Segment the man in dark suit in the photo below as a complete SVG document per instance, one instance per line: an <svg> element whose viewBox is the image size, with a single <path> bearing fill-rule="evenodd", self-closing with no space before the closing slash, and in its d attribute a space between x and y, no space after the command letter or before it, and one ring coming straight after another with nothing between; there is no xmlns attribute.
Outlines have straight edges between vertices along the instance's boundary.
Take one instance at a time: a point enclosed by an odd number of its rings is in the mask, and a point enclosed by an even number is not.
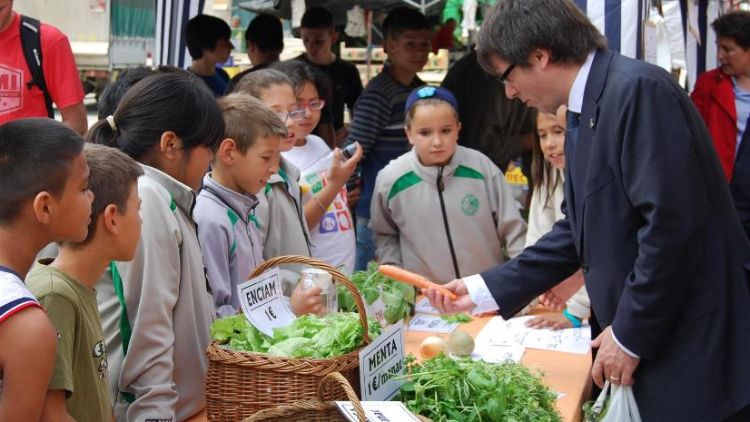
<svg viewBox="0 0 750 422"><path fill-rule="evenodd" d="M501 76L507 95L548 112L566 103L570 113L566 148L565 218L556 224L553 230L513 260L479 275L453 281L445 285L460 296L452 302L432 289L426 292L435 306L445 312L498 309L507 319L537 296L582 268L591 302L593 346L598 349L592 369L593 380L601 387L606 379L615 384L631 385L644 421L750 421L750 247L738 219L707 129L684 91L662 69L612 53L600 33L570 0L506 0L498 3L479 35L479 58L486 69Z"/></svg>

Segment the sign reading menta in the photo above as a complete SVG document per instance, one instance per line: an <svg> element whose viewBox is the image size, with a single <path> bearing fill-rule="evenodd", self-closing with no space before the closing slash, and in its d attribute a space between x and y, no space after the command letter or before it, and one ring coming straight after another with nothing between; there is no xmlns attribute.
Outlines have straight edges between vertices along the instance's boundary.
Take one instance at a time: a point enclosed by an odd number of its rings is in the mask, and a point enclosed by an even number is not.
<svg viewBox="0 0 750 422"><path fill-rule="evenodd" d="M360 371L360 386L362 401L386 401L393 397L405 380L394 379L403 374L405 369L404 358L404 332L403 321L400 321L389 328L369 345L360 351L359 357Z"/></svg>

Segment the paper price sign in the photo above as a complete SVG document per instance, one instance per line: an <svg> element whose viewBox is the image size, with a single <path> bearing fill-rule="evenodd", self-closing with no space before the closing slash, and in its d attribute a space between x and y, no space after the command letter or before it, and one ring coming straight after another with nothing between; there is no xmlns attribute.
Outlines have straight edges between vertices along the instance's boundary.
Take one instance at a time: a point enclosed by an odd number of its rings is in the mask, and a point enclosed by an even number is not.
<svg viewBox="0 0 750 422"><path fill-rule="evenodd" d="M454 323L443 320L440 316L417 314L411 320L408 327L409 331L417 331L439 333L447 334L448 333L452 333L459 325L459 323Z"/></svg>
<svg viewBox="0 0 750 422"><path fill-rule="evenodd" d="M363 401L386 401L393 397L398 391L404 380L398 380L393 378L403 375L405 367L404 360L404 350L403 322L401 321L392 326L359 353L360 389Z"/></svg>
<svg viewBox="0 0 750 422"><path fill-rule="evenodd" d="M388 324L386 320L384 314L386 307L385 303L383 302L382 297L378 297L370 306L364 299L366 314L380 323L382 327L386 327Z"/></svg>
<svg viewBox="0 0 750 422"><path fill-rule="evenodd" d="M286 327L294 321L296 317L283 298L278 268L274 268L257 277L251 279L237 287L243 312L250 323L266 335L272 336L274 328Z"/></svg>
<svg viewBox="0 0 750 422"><path fill-rule="evenodd" d="M360 403L364 411L367 422L419 422L419 420L407 409L403 403L390 401L364 401ZM359 422L355 409L351 402L345 401L337 401L336 404L339 408L339 412L351 422Z"/></svg>
<svg viewBox="0 0 750 422"><path fill-rule="evenodd" d="M438 310L432 306L427 298L424 298L418 302L415 307L415 312L420 313L435 314L439 314Z"/></svg>

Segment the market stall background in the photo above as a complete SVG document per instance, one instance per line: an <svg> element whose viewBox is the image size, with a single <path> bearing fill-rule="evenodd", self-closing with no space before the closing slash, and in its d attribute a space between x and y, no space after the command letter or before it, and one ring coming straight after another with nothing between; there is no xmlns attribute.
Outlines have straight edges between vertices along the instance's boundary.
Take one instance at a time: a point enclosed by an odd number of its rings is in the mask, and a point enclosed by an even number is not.
<svg viewBox="0 0 750 422"><path fill-rule="evenodd" d="M182 32L189 19L200 13L219 14L228 19L239 9L270 13L292 21L292 27L306 7L322 6L345 18L347 11L356 6L363 13L386 10L407 3L432 15L440 15L447 1L441 0L222 0L72 0L64 2L52 0L39 0L32 2L16 2L14 6L18 12L36 17L60 28L70 39L83 80L88 81L88 91L93 90L115 70L138 65L172 65L184 68L191 63ZM691 89L698 74L717 66L715 38L709 24L723 12L740 7L749 7L747 0L574 0L608 39L610 48L627 56L656 63L673 73L687 90ZM493 0L457 0L468 10L477 3L495 2ZM368 37L371 43L378 42L378 37ZM464 19L467 25L471 19Z"/></svg>

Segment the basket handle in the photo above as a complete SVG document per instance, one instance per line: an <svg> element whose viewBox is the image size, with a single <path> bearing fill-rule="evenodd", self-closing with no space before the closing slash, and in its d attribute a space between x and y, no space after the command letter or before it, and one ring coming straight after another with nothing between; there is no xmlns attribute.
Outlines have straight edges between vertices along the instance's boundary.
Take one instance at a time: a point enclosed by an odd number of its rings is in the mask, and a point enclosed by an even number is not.
<svg viewBox="0 0 750 422"><path fill-rule="evenodd" d="M332 372L323 378L318 389L318 396L317 400L305 400L273 408L264 409L247 418L243 419L242 422L252 422L275 421L281 419L297 420L300 412L321 412L338 411L337 406L335 402L326 400L332 389L339 388L344 391L348 399L354 407L359 422L366 422L365 413L357 396L347 379L340 372Z"/></svg>
<svg viewBox="0 0 750 422"><path fill-rule="evenodd" d="M336 403L324 403L313 400L306 400L276 407L264 409L242 420L242 422L258 422L277 421L281 419L292 420L299 417L299 413L304 412L328 412L337 410Z"/></svg>
<svg viewBox="0 0 750 422"><path fill-rule="evenodd" d="M335 281L344 285L349 290L353 297L358 311L360 322L364 330L363 340L366 345L372 341L369 336L369 329L366 311L363 301L359 292L352 282L348 280L347 276L331 265L319 260L308 257L296 255L287 255L272 258L265 261L260 265L250 274L249 278L255 278L273 267L285 264L304 264L324 270L330 273Z"/></svg>
<svg viewBox="0 0 750 422"><path fill-rule="evenodd" d="M360 401L348 380L339 372L332 372L323 378L318 389L318 399L323 402L326 401L332 390L338 388L342 389L353 406L360 422L366 422L365 413Z"/></svg>

